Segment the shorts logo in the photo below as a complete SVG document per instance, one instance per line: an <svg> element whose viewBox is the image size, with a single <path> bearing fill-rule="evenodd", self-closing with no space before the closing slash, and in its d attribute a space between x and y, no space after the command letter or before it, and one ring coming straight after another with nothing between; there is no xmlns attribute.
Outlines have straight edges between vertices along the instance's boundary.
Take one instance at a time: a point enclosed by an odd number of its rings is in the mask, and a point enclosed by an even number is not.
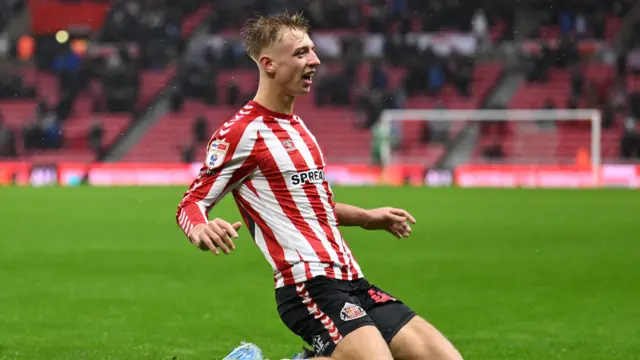
<svg viewBox="0 0 640 360"><path fill-rule="evenodd" d="M366 312L360 306L347 302L346 302L342 309L340 313L340 318L344 321L348 321L360 318L365 316Z"/></svg>
<svg viewBox="0 0 640 360"><path fill-rule="evenodd" d="M373 300L377 303L395 302L397 300L384 292L380 290L372 289L368 289L368 293Z"/></svg>
<svg viewBox="0 0 640 360"><path fill-rule="evenodd" d="M312 344L316 355L319 355L323 354L330 344L329 341L323 341L322 337L321 335L317 335L312 338Z"/></svg>
<svg viewBox="0 0 640 360"><path fill-rule="evenodd" d="M212 142L207 150L207 154L205 164L209 169L213 169L219 167L223 163L227 153L229 147L229 143L218 140Z"/></svg>

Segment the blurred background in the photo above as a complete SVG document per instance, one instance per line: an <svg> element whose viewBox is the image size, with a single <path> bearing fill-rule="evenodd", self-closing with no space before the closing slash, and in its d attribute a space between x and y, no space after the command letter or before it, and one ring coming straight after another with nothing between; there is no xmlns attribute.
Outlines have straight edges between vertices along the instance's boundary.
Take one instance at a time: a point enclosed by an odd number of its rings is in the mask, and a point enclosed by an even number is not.
<svg viewBox="0 0 640 360"><path fill-rule="evenodd" d="M634 164L640 159L640 7L635 0L276 0L265 1L165 0L0 0L0 161L5 162L0 182L26 183L33 177L45 183L55 178L66 184L112 174L104 168L133 172L172 170L174 179L156 181L183 184L196 170L209 136L245 102L252 97L257 85L257 69L244 52L238 35L241 24L250 14L303 10L313 26L312 35L323 63L310 96L297 99L295 109L316 135L332 168L334 182L378 182L383 171L381 143L391 141L393 154L385 181L420 183L429 178L455 182L456 172L473 171L491 163L499 174L521 177L516 165L588 165L591 137L590 122L540 121L525 125L502 121L482 123L459 121L395 121L389 134L375 126L383 109L598 109L602 115L601 159L610 168L605 173L628 174L624 184L636 184L639 176ZM575 183L574 170L564 168L566 182ZM482 166L463 170L462 165Z"/></svg>
<svg viewBox="0 0 640 360"><path fill-rule="evenodd" d="M172 360L221 359L242 340L256 342L271 359L283 359L300 351L301 341L283 326L275 310L272 272L244 226L232 255L216 257L193 248L175 222L176 206L201 167L209 136L255 94L258 69L244 53L238 34L243 20L255 13L303 10L313 26L311 35L322 61L310 95L296 99L295 110L319 140L327 163L325 174L338 201L368 208L391 206L407 209L418 219L410 239L398 241L383 233L342 226L341 231L369 279L414 308L448 336L467 359L605 360L637 360L640 347L639 191L622 189L575 190L588 187L640 188L640 0L0 0L0 360L161 359ZM480 122L454 115L465 109L479 115L480 109L548 110L552 120L511 121L508 113ZM587 118L569 122L557 109L595 109L601 116L600 138ZM232 222L242 219L229 195L209 214ZM452 121L410 114L403 110L438 110ZM388 130L380 126L382 114L391 109L400 110ZM459 187L501 187L497 189L463 189Z"/></svg>

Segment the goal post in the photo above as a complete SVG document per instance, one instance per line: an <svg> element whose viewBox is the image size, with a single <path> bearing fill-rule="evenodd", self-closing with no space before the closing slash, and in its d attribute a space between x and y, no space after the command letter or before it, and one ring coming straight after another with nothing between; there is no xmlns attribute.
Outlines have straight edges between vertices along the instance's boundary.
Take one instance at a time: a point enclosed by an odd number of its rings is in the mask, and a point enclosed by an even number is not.
<svg viewBox="0 0 640 360"><path fill-rule="evenodd" d="M392 128L394 122L420 121L437 122L453 122L469 124L476 122L497 122L501 121L518 125L522 122L536 123L545 122L590 121L590 163L596 182L602 161L602 147L601 143L602 133L602 124L600 111L596 109L508 109L501 110L487 109L466 110L431 109L386 109L381 113L378 124L383 139L380 143L381 158L382 166L385 167L391 164L397 164L392 145Z"/></svg>

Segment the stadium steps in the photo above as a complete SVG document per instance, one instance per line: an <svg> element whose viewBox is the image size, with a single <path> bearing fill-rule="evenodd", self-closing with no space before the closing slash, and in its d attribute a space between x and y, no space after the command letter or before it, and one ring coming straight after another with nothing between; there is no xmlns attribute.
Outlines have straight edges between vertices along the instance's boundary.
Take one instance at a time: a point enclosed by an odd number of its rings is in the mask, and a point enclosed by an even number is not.
<svg viewBox="0 0 640 360"><path fill-rule="evenodd" d="M474 131L478 123L459 121L451 123L451 128L456 130L450 133L448 141L444 143L442 155L430 165L435 168L452 168L461 163L466 163L471 156L474 148L477 137ZM463 104L457 104L447 107L453 109L481 109L486 108L488 104L505 103L512 94L510 90L513 85L514 80L505 64L501 64L500 66L493 69L492 80L485 83L482 89L482 96L478 98L476 103L471 106ZM488 72L485 68L482 72Z"/></svg>

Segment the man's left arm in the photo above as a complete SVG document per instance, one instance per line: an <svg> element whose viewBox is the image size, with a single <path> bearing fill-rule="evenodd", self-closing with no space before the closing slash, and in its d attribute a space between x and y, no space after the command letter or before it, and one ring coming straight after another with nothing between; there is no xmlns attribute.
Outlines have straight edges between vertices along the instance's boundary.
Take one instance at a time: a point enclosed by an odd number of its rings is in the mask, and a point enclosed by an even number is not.
<svg viewBox="0 0 640 360"><path fill-rule="evenodd" d="M412 215L405 210L396 208L386 207L374 209L364 209L349 204L337 203L335 207L338 223L343 226L358 226L370 230L384 230L389 232L399 238L408 237L411 232L411 226L407 223L415 224L416 222Z"/></svg>

